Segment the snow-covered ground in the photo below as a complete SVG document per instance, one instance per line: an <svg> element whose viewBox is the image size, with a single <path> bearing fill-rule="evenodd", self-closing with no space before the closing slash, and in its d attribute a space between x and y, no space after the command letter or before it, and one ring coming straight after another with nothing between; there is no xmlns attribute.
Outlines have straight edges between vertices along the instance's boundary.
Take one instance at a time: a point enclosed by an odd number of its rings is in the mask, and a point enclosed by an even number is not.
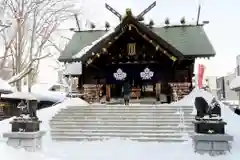
<svg viewBox="0 0 240 160"><path fill-rule="evenodd" d="M227 106L222 105L222 110L224 119L228 124L226 128L226 131L234 136L234 141L232 144L232 152L226 155L217 157L211 157L208 155L199 155L194 153L193 150L191 140L183 143L177 143L173 144L169 143L157 143L151 142L147 143L135 142L128 140L115 139L103 141L87 142L55 142L51 141L49 134L49 127L48 123L52 116L57 113L60 109L65 107L67 103L72 103L88 105L87 103L79 99L74 99L70 100L66 100L64 103L66 104L59 104L53 107L44 109L38 112L38 116L43 122L40 129L48 131L43 140L43 149L41 152L31 153L26 152L23 150L16 150L5 145L5 139L0 138L0 151L1 159L8 160L23 160L27 159L42 160L108 160L147 160L145 159L154 160L164 159L173 160L198 160L202 159L207 160L240 160L240 130L238 126L239 120L240 122L240 117L232 112ZM211 98L209 93L202 91L194 90L193 93L186 97L182 101L191 103L193 98L197 95L203 95L207 99ZM6 132L10 129L10 125L7 123L11 120L8 119L0 122L0 134Z"/></svg>

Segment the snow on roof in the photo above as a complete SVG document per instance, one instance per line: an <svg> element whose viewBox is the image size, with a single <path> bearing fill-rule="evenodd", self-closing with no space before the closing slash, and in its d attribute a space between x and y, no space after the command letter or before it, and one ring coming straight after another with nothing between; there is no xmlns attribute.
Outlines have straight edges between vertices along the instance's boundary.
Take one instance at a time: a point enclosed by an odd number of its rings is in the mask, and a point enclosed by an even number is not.
<svg viewBox="0 0 240 160"><path fill-rule="evenodd" d="M7 93L12 93L13 91L13 89L10 84L6 81L0 78L0 93L9 94Z"/></svg>
<svg viewBox="0 0 240 160"><path fill-rule="evenodd" d="M38 83L34 85L33 85L31 89L32 89L31 93L40 101L46 101L55 102L60 102L64 100L66 98L67 94L66 92L56 91L51 91L50 89L54 86L55 86L59 85L64 87L68 87L67 85L58 83ZM23 87L24 92L27 92L27 86Z"/></svg>
<svg viewBox="0 0 240 160"><path fill-rule="evenodd" d="M14 92L10 94L2 94L1 98L9 99L13 99L28 100L38 100L35 95L32 94L27 92Z"/></svg>
<svg viewBox="0 0 240 160"><path fill-rule="evenodd" d="M53 102L57 103L55 102L59 102L63 101L66 97L67 93L65 92L59 92L53 91L44 90L40 91L33 91L33 93L31 93L41 101L48 101Z"/></svg>
<svg viewBox="0 0 240 160"><path fill-rule="evenodd" d="M68 63L67 62L66 67L64 71L64 75L81 75L82 73L82 62L74 62L72 63Z"/></svg>
<svg viewBox="0 0 240 160"><path fill-rule="evenodd" d="M31 88L33 92L37 91L50 90L53 86L57 86L57 85L65 87L69 87L67 85L58 83L36 83L38 84L34 84Z"/></svg>
<svg viewBox="0 0 240 160"><path fill-rule="evenodd" d="M239 90L240 88L240 76L237 76L231 81L229 86L231 90Z"/></svg>
<svg viewBox="0 0 240 160"><path fill-rule="evenodd" d="M82 49L81 50L81 51L77 53L77 54L72 57L75 58L80 58L85 54L95 45L105 38L111 34L115 31L115 28L112 28L102 36L96 40L92 42L92 44L87 46Z"/></svg>

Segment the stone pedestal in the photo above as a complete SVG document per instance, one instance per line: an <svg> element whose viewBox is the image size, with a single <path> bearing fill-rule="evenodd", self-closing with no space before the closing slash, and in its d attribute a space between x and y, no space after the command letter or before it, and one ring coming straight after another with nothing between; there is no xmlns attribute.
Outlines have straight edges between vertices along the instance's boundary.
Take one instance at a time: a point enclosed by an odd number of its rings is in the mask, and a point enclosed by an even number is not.
<svg viewBox="0 0 240 160"><path fill-rule="evenodd" d="M213 156L217 155L221 155L231 150L231 145L229 141L233 141L233 136L226 134L201 134L195 133L191 135L195 152L202 154L207 153Z"/></svg>
<svg viewBox="0 0 240 160"><path fill-rule="evenodd" d="M40 125L41 121L33 119L29 119L20 118L16 119L15 119L9 123L12 125L12 132L35 132L39 131L40 127Z"/></svg>
<svg viewBox="0 0 240 160"><path fill-rule="evenodd" d="M225 134L225 126L227 123L223 121L213 120L203 120L199 121L195 121L193 122L194 124L195 131L196 133L207 134Z"/></svg>
<svg viewBox="0 0 240 160"><path fill-rule="evenodd" d="M16 148L23 148L28 151L34 152L35 151L41 150L42 144L42 137L44 136L45 132L43 131L39 131L35 132L14 132L4 133L3 136L4 138L8 138L7 143L8 145L13 147Z"/></svg>

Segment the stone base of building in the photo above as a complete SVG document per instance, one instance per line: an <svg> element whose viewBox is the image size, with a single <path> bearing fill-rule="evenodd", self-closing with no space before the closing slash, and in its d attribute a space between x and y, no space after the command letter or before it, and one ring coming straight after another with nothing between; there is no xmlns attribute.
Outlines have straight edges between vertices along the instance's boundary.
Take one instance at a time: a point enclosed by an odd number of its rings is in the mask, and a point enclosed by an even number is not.
<svg viewBox="0 0 240 160"><path fill-rule="evenodd" d="M222 155L225 154L231 150L231 145L230 141L233 141L233 136L226 134L201 134L195 133L191 135L193 141L194 151L197 153L201 154L205 154L206 153L211 155L212 156Z"/></svg>
<svg viewBox="0 0 240 160"><path fill-rule="evenodd" d="M4 133L3 136L4 138L8 138L7 143L8 145L13 147L16 148L23 148L27 151L33 152L41 150L42 146L42 138L45 134L45 132L43 131L38 131L36 132L14 132Z"/></svg>

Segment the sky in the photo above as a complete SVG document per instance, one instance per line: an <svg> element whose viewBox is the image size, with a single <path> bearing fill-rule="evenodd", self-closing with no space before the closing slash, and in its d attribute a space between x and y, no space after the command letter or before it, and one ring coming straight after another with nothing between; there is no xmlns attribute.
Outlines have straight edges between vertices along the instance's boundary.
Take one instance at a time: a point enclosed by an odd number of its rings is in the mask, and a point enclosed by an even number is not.
<svg viewBox="0 0 240 160"><path fill-rule="evenodd" d="M234 71L236 67L236 57L239 53L240 46L238 37L240 37L240 8L239 10L240 0L156 0L157 4L150 12L145 15L145 20L148 21L153 18L156 26L160 26L164 24L164 20L168 17L171 24L179 24L180 19L184 16L186 20L186 23L193 23L196 21L198 6L199 2L202 5L201 10L200 21L211 21L204 28L216 52L216 56L208 60L198 60L197 63L203 63L206 67L206 76L222 76ZM155 0L83 0L78 0L79 10L80 15L79 18L83 27L87 20L88 21L94 22L98 28L103 28L105 21L109 21L112 26L116 26L119 22L116 16L115 16L105 8L104 4L107 3L122 14L125 13L126 8L131 8L134 15L138 14ZM60 31L66 30L65 36L71 37L71 34L68 29L76 26L75 21L62 23ZM45 71L43 75L45 75Z"/></svg>

